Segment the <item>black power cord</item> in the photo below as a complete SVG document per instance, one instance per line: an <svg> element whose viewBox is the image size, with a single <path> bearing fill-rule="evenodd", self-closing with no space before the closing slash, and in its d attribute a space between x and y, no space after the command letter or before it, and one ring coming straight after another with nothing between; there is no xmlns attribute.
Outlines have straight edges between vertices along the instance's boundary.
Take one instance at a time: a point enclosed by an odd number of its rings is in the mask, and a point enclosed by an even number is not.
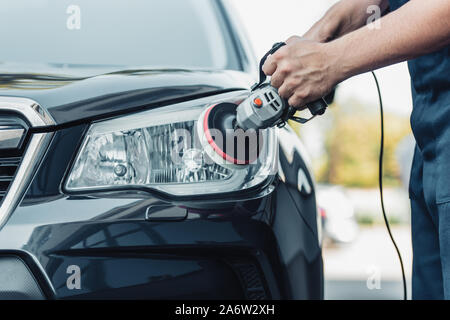
<svg viewBox="0 0 450 320"><path fill-rule="evenodd" d="M381 92L378 80L375 73L372 72L376 85L378 93L380 110L381 126L380 150L379 159L379 187L381 203L382 212L385 224L391 240L395 248L400 263L402 275L403 287L403 300L407 300L407 288L406 279L403 261L400 251L392 234L387 216L385 210L383 192L383 166L384 144L384 121L383 104Z"/></svg>

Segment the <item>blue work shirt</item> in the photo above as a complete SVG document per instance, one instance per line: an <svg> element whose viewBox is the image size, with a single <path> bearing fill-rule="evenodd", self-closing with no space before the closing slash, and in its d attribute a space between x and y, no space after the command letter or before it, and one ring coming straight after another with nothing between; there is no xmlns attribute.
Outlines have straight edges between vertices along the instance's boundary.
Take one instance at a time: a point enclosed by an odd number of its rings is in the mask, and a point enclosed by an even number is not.
<svg viewBox="0 0 450 320"><path fill-rule="evenodd" d="M422 191L428 204L438 204L450 201L450 45L440 50L420 57L408 62L411 79L413 102L413 111L411 117L411 125L423 162L423 189L415 190L415 183L411 180L410 192L414 193ZM396 10L410 0L390 0L390 11ZM417 26L411 25L411 29ZM413 169L414 174L414 162Z"/></svg>

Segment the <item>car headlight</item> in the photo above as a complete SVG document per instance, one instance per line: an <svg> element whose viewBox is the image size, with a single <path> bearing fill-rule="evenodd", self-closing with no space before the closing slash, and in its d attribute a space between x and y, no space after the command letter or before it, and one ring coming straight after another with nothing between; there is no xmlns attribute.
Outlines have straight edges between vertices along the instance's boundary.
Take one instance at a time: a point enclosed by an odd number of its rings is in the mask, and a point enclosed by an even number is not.
<svg viewBox="0 0 450 320"><path fill-rule="evenodd" d="M203 151L196 132L196 123L203 110L214 103L229 102L239 103L246 95L224 94L215 98L205 98L150 110L95 123L90 126L66 181L65 188L67 192L86 192L137 189L151 189L177 196L188 196L224 193L249 189L262 183L275 172L276 146L275 129L267 129L263 131L264 144L257 160L243 169L227 168L216 163Z"/></svg>

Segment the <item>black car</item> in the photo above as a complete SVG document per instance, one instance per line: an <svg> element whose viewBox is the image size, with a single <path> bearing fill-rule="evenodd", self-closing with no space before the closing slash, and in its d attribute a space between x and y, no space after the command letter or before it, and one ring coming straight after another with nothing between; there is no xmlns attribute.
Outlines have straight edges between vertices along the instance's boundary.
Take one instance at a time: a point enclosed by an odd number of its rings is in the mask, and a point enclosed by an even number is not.
<svg viewBox="0 0 450 320"><path fill-rule="evenodd" d="M3 0L0 8L0 299L323 299L323 277L320 236L313 179L301 143L290 127L265 130L264 145L257 164L237 170L209 162L196 143L195 123L203 109L217 102L240 103L256 78L257 63L228 2L203 0L163 1L56 0L35 2ZM180 130L195 137L189 139L179 134ZM172 161L174 146L178 162Z"/></svg>

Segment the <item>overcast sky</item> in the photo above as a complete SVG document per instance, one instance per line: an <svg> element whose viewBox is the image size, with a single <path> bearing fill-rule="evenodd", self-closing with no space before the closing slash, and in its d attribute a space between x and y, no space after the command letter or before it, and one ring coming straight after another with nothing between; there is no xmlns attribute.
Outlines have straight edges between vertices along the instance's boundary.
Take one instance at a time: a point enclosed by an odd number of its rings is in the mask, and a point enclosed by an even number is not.
<svg viewBox="0 0 450 320"><path fill-rule="evenodd" d="M321 17L332 4L337 1L333 0L231 0L252 42L258 59L276 42L285 40L292 35L302 35L317 20ZM380 81L384 101L387 110L408 116L412 109L410 81L406 63L402 63L376 71ZM355 97L363 102L377 106L377 93L372 78L368 75L361 75L345 81L338 90L337 101L345 101L350 97Z"/></svg>

